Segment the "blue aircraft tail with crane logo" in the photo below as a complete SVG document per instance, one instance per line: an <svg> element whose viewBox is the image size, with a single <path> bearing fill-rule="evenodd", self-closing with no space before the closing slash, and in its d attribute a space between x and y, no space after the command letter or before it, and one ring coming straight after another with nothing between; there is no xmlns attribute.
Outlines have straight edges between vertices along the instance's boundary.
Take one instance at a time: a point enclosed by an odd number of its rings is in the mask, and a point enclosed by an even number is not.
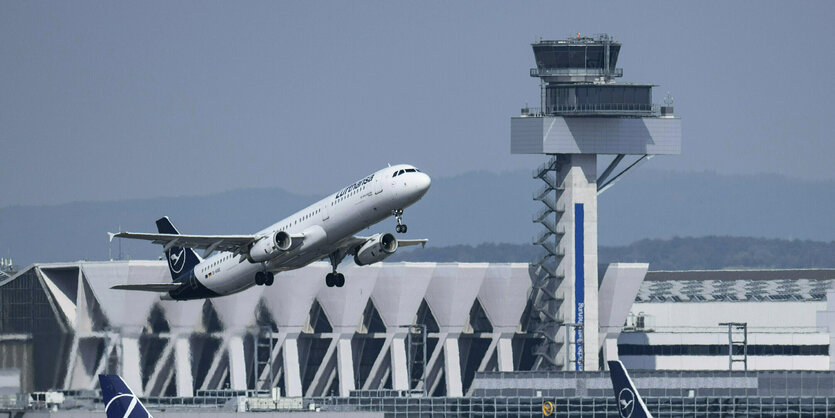
<svg viewBox="0 0 835 418"><path fill-rule="evenodd" d="M99 375L99 380L107 418L153 418L144 406L134 394L120 376L116 375Z"/></svg>

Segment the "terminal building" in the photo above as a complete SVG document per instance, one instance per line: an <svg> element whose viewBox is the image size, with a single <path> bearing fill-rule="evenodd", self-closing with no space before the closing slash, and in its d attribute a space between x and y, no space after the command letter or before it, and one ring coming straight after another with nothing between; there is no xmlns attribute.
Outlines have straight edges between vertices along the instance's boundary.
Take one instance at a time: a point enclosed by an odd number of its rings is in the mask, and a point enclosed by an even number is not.
<svg viewBox="0 0 835 418"><path fill-rule="evenodd" d="M537 336L529 330L531 267L526 264L463 263L391 263L347 268L344 288L327 288L320 277L330 266L323 262L280 275L272 287L255 287L240 294L203 301L162 301L153 293L131 293L110 289L114 284L156 282L168 275L166 263L157 260L34 264L0 283L0 368L20 370L22 392L51 390L80 391L97 389L97 373L119 373L142 397L191 399L275 388L283 395L328 404L331 410L355 410L356 399L366 397L367 405L385 409L385 399L392 397L418 410L431 398L451 414L461 408L460 400L467 399L467 408L498 408L509 413L535 413L543 398L565 407L614 412L606 371L535 371ZM835 397L835 375L830 349L835 317L835 269L647 272L647 264L618 264L609 265L599 279L599 365L617 357L631 370L649 402L661 405L669 401L681 408L700 402L722 404L730 397L746 396L745 411L763 411L788 398L829 408L828 398ZM805 382L805 388L793 389L794 382Z"/></svg>
<svg viewBox="0 0 835 418"><path fill-rule="evenodd" d="M273 384L290 396L346 395L353 389L421 390L425 378L427 394L460 396L469 391L475 371L532 371L535 358L531 347L537 342L525 325L531 291L528 264L464 263L384 263L371 267L348 267L352 280L342 289L325 287L317 277L329 267L323 262L285 274L273 287L257 287L238 295L202 301L161 301L156 294L110 290L114 284L153 282L168 275L164 261L115 261L35 264L0 284L0 351L6 367L23 369L26 390L94 388L98 372L120 373L144 394L191 396L198 390L263 388L270 373ZM832 322L832 286L835 269L646 272L646 264L611 264L600 281L601 360L619 359L632 370L833 370L829 351ZM427 359L426 377L420 364L425 347ZM729 330L728 323L746 325Z"/></svg>

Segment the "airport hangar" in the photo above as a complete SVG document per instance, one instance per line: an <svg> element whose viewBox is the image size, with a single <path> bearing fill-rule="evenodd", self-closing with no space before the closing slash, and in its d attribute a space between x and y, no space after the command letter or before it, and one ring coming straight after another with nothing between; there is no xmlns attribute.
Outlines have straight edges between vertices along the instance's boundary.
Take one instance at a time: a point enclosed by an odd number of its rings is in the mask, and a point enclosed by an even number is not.
<svg viewBox="0 0 835 418"><path fill-rule="evenodd" d="M280 274L272 287L256 287L237 295L201 301L161 301L157 294L111 290L114 284L156 282L169 278L165 262L139 260L34 264L0 284L0 367L21 369L22 391L96 389L98 373L119 373L141 395L190 397L200 390L280 388L286 396L348 396L352 390L425 390L429 395L455 397L469 395L483 387L473 383L476 372L531 371L535 360L532 350L537 338L527 328L532 283L528 264L464 263L391 263L347 268L345 288L327 288L321 278L330 265L320 262L303 269ZM630 370L787 370L820 371L833 370L830 329L835 329L835 269L791 270L647 271L647 264L610 264L599 281L599 356L602 360L621 359ZM745 329L721 324L745 324Z"/></svg>

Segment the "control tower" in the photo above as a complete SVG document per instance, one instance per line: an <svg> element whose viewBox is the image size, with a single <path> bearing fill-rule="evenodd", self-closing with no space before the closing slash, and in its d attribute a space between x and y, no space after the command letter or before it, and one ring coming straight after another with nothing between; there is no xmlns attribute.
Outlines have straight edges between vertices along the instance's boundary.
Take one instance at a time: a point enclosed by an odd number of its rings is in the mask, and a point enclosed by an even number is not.
<svg viewBox="0 0 835 418"><path fill-rule="evenodd" d="M674 116L671 100L662 107L652 103L652 84L616 83L615 79L623 76L623 70L616 67L622 45L608 35L581 37L562 40L540 40L532 45L537 68L530 69L530 76L539 78L541 87L541 108L523 108L520 116L511 118L511 153L516 154L543 154L548 158L532 175L544 184L532 197L543 205L532 220L542 225L542 232L534 238L534 244L542 247L544 253L531 266L532 291L530 329L543 339L535 349L536 369L599 370L597 196L630 169L646 158L659 154L679 155L681 147L681 120ZM612 155L611 162L598 174L598 158L602 155Z"/></svg>

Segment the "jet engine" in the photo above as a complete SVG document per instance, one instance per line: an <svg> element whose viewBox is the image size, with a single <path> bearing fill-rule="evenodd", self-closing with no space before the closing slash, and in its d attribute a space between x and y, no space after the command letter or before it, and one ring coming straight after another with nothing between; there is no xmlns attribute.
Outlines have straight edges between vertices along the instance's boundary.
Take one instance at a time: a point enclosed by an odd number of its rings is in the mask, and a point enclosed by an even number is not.
<svg viewBox="0 0 835 418"><path fill-rule="evenodd" d="M357 251L354 257L355 263L360 266L372 264L381 261L394 253L398 247L398 242L394 235L389 233L375 235L365 242Z"/></svg>
<svg viewBox="0 0 835 418"><path fill-rule="evenodd" d="M251 262L263 262L273 258L285 251L289 250L293 244L291 236L286 231L278 231L269 236L261 239L254 243L250 249L248 255Z"/></svg>

